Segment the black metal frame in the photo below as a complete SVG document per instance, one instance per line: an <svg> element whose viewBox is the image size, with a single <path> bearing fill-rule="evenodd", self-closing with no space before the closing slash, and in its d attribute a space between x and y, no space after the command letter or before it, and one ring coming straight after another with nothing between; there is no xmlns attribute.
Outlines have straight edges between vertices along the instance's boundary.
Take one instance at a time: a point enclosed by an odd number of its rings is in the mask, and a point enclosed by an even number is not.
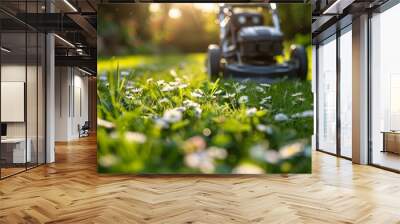
<svg viewBox="0 0 400 224"><path fill-rule="evenodd" d="M319 140L318 142L319 136L319 98L317 94L318 94L319 78L318 74L319 68L319 57L318 53L319 49L319 44L316 44L315 47L315 64L316 62L315 68L316 70L314 74L315 74L315 83L315 122L315 142L317 152L319 148Z"/></svg>
<svg viewBox="0 0 400 224"><path fill-rule="evenodd" d="M367 34L368 41L367 45L368 47L367 60L368 66L367 73L367 93L368 91L367 100L367 108L368 106L367 113L367 118L368 122L367 127L367 132L368 138L367 136L368 146L368 151L367 162L368 164L372 164L372 152L373 154L372 147L372 115L371 111L372 111L371 101L372 97L371 96L372 91L371 73L372 69L371 62L372 49L371 34L371 21L372 15L370 11L368 14L368 36Z"/></svg>
<svg viewBox="0 0 400 224"><path fill-rule="evenodd" d="M340 47L341 39L340 41L341 29L340 31L337 27L336 34L336 84L336 154L341 157L341 121L340 106L341 102L340 85L341 76L340 55Z"/></svg>
<svg viewBox="0 0 400 224"><path fill-rule="evenodd" d="M25 169L11 174L6 176L2 176L2 169L0 166L0 180L2 180L26 171L40 166L47 163L47 109L47 67L47 44L46 33L40 31L34 28L28 24L23 22L25 29L23 33L25 34L25 73L24 96L24 109L25 131ZM28 137L27 112L27 96L28 66L28 30L32 30L36 35L36 89L36 105L37 103L36 112L36 140L37 144L36 151L36 162L31 164L32 166L28 166L27 158L28 160L27 149L28 146L27 141ZM40 52L45 54L41 56L44 61L44 66L42 70L42 81L44 84L44 97L43 101L44 115L42 122L44 122L44 134L43 139L44 143L43 148L44 155L42 155L44 160L42 163L39 163L39 108L39 67L39 33L46 34L43 36L42 43L45 51ZM39 0L36 0L36 11L38 11ZM20 22L21 20L15 17L8 13L8 15ZM27 3L29 2L25 0L25 11L27 11ZM0 53L0 66L1 68L2 57ZM3 32L0 32L0 46L1 44L1 37ZM1 69L0 71L0 82L1 80ZM1 154L1 143L0 145L0 156ZM3 12L7 11L1 10ZM47 6L46 9L47 12Z"/></svg>

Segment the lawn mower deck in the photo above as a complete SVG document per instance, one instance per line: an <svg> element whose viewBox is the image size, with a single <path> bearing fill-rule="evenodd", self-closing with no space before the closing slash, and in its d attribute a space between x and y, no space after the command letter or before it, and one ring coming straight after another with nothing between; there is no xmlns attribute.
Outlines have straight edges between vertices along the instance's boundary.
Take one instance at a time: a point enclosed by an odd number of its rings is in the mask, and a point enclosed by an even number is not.
<svg viewBox="0 0 400 224"><path fill-rule="evenodd" d="M283 64L269 65L262 66L258 65L242 64L232 63L234 64L228 64L223 67L223 77L238 80L246 79L250 79L254 81L271 83L279 81L287 78L296 77L296 71L295 66L287 63Z"/></svg>

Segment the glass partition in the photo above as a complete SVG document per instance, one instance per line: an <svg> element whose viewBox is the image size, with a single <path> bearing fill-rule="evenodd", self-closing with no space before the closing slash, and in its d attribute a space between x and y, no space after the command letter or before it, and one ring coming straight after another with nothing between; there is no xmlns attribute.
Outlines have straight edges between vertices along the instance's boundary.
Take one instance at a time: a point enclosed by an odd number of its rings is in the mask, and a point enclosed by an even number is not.
<svg viewBox="0 0 400 224"><path fill-rule="evenodd" d="M331 153L336 153L336 73L336 36L334 35L319 45L318 50L318 93L317 91L318 103L318 149L324 151Z"/></svg>
<svg viewBox="0 0 400 224"><path fill-rule="evenodd" d="M2 140L1 138L2 178L26 170L26 162L31 162L31 153L27 144L26 115L25 105L26 93L26 81L27 69L26 62L27 58L26 45L26 32L2 32L1 37L2 52L1 63L1 112Z"/></svg>
<svg viewBox="0 0 400 224"><path fill-rule="evenodd" d="M340 155L348 158L352 158L352 34L351 25L341 31L341 35L339 39L340 43L340 50L339 48L340 56L340 120Z"/></svg>
<svg viewBox="0 0 400 224"><path fill-rule="evenodd" d="M373 15L371 19L371 85L371 104L370 108L371 130L370 129L372 143L371 162L376 165L396 170L400 170L400 103L399 99L400 93L400 66L399 59L400 46L398 42L400 38L400 32L393 27L398 27L398 21L400 21L400 4L399 4L381 13Z"/></svg>
<svg viewBox="0 0 400 224"><path fill-rule="evenodd" d="M11 14L6 14L0 11L0 45L1 49L0 66L0 91L1 95L0 100L1 141L0 148L0 177L1 179L37 166L37 165L45 163L45 60L46 56L45 47L46 42L44 34L32 27L14 18ZM43 8L38 5L40 1L29 2L28 8L25 1L19 1L17 5L11 4L0 3L0 7L5 6L16 9L18 13L28 12L33 13L39 12Z"/></svg>
<svg viewBox="0 0 400 224"><path fill-rule="evenodd" d="M28 31L27 36L27 49L28 57L27 66L27 89L26 100L27 108L26 106L27 116L27 150L31 151L30 156L31 158L27 164L28 168L33 167L37 165L38 155L37 151L38 147L37 135L38 129L38 106L37 108L38 100L38 90L37 86L38 82L38 65L37 67L38 59L38 51L37 47L38 43L38 37L37 32Z"/></svg>
<svg viewBox="0 0 400 224"><path fill-rule="evenodd" d="M38 101L37 110L37 127L38 131L37 136L37 146L38 152L37 161L39 165L45 163L46 154L45 149L45 101L46 97L45 95L46 91L45 90L46 86L45 81L46 81L45 76L46 55L45 48L46 41L44 33L38 33L38 63L37 67L38 71L37 82L37 103Z"/></svg>

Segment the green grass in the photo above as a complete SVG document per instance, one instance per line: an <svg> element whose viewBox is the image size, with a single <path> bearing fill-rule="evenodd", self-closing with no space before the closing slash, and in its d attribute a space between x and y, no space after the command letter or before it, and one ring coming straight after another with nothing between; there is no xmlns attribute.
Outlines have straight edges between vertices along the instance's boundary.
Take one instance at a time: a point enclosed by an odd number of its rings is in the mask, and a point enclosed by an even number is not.
<svg viewBox="0 0 400 224"><path fill-rule="evenodd" d="M268 86L250 81L241 83L230 80L218 80L212 83L208 80L204 70L204 55L200 54L190 55L151 56L133 56L99 61L98 68L100 75L98 81L98 152L99 172L112 173L283 173L311 173L310 139L313 131L312 104L313 100L309 81L294 81L288 80Z"/></svg>

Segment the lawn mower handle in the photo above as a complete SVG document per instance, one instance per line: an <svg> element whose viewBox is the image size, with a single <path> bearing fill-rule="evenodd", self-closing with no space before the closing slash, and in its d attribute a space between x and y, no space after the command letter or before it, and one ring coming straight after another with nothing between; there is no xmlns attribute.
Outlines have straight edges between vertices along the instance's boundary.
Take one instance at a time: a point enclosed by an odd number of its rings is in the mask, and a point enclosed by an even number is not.
<svg viewBox="0 0 400 224"><path fill-rule="evenodd" d="M273 24L276 29L276 30L280 31L280 24L279 17L277 12L275 3L223 3L219 5L219 13L218 18L220 23L222 23L225 17L225 14L224 9L227 8L231 10L231 9L236 8L245 8L262 7L268 9L271 14Z"/></svg>

